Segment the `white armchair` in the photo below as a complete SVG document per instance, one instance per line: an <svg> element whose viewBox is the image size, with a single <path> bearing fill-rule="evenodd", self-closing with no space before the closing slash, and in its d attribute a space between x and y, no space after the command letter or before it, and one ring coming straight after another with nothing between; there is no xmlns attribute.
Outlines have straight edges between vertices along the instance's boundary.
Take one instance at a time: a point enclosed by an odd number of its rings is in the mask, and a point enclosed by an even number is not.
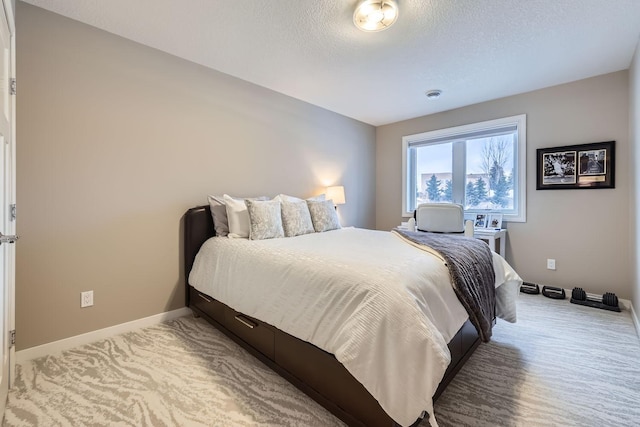
<svg viewBox="0 0 640 427"><path fill-rule="evenodd" d="M419 231L446 233L459 233L469 237L473 237L474 231L472 221L464 222L464 213L462 205L453 203L425 203L418 206L415 212L416 228Z"/></svg>

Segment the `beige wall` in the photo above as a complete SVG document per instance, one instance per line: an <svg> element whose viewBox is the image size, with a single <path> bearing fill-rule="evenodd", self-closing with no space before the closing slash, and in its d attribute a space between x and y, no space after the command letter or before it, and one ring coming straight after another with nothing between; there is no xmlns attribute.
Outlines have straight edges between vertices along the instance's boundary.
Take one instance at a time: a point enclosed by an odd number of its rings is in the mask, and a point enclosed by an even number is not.
<svg viewBox="0 0 640 427"><path fill-rule="evenodd" d="M338 208L344 224L374 228L375 160L375 128L365 124L174 57L20 2L17 6L17 76L20 87L18 99L18 230L21 237L17 250L16 319L18 350L174 309L184 305L180 250L180 222L185 209L206 202L206 194L273 195L282 192L303 197L320 193L326 185L340 183L346 187L347 204ZM79 308L80 291L95 290L95 307Z"/></svg>
<svg viewBox="0 0 640 427"><path fill-rule="evenodd" d="M630 173L631 181L630 196L630 207L631 241L630 260L632 268L632 300L636 315L640 316L640 218L640 198L637 193L640 188L640 41L636 48L635 54L629 71L630 89L630 113L629 111L630 124L629 128L631 152L630 157L632 166Z"/></svg>
<svg viewBox="0 0 640 427"><path fill-rule="evenodd" d="M520 114L527 114L527 223L508 223L507 259L526 281L569 288L582 285L588 292L601 293L611 290L623 298L631 298L629 258L627 254L629 246L629 125L628 114L629 98L628 71L623 71L597 77L383 126L377 128L376 169L376 228L389 229L399 224L401 219L401 137L406 135ZM605 141L616 140L616 189L536 191L536 148ZM557 271L546 270L546 258L556 258Z"/></svg>

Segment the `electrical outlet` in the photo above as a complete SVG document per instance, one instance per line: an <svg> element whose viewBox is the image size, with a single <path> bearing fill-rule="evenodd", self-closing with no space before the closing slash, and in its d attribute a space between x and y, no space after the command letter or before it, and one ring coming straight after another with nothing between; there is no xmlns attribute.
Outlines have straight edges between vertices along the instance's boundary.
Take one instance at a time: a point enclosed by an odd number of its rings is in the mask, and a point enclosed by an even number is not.
<svg viewBox="0 0 640 427"><path fill-rule="evenodd" d="M84 291L86 292L81 292L81 308L83 308L93 306L93 291Z"/></svg>
<svg viewBox="0 0 640 427"><path fill-rule="evenodd" d="M556 270L556 260L554 259L547 259L547 269L552 270Z"/></svg>

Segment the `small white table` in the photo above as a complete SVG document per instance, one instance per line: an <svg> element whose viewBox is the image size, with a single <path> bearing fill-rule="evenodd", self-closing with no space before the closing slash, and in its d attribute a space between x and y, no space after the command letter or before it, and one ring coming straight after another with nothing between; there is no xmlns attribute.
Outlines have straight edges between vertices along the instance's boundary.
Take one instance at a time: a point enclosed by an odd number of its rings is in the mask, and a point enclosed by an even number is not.
<svg viewBox="0 0 640 427"><path fill-rule="evenodd" d="M474 228L474 237L478 239L487 240L488 243L491 250L495 252L496 251L495 244L496 239L500 239L500 249L498 253L503 257L505 257L506 245L506 239L507 229L482 229Z"/></svg>
<svg viewBox="0 0 640 427"><path fill-rule="evenodd" d="M498 253L503 257L505 257L506 249L506 241L507 229L488 229L474 228L474 238L486 240L491 250L495 252L496 250L496 239L500 239L500 249ZM408 223L403 221L398 228L402 230L408 230Z"/></svg>

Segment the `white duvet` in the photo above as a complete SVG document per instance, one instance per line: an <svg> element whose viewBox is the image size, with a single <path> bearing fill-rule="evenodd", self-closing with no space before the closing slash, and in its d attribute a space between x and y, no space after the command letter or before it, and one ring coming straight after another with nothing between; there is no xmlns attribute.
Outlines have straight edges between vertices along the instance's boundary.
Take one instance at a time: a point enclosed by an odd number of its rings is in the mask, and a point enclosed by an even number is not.
<svg viewBox="0 0 640 427"><path fill-rule="evenodd" d="M346 368L377 400L390 417L403 426L409 426L426 411L430 414L430 425L436 426L432 398L450 361L448 343L468 317L452 289L447 268L441 259L407 243L394 233L353 228L342 229L287 238L254 241L244 239L210 238L201 248L189 277L189 283L198 290L243 313L261 320L333 354ZM494 267L496 275L498 317L515 322L515 300L521 280L503 258L494 253Z"/></svg>

